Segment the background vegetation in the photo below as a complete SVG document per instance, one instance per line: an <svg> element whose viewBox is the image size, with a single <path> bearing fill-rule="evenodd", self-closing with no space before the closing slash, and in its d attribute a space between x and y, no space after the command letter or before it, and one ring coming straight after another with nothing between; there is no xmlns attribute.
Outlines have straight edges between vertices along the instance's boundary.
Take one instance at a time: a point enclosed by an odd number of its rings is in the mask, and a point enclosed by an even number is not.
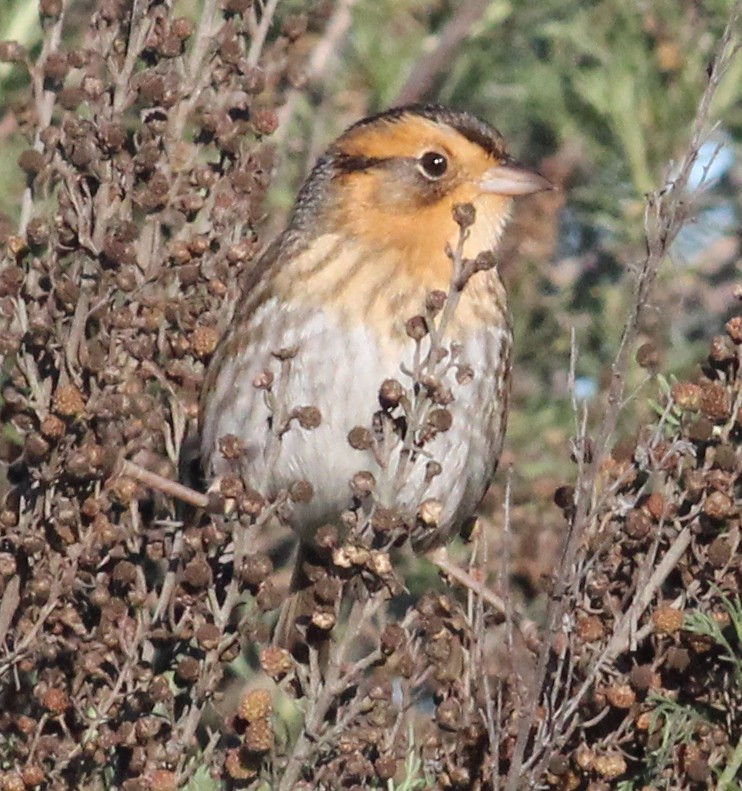
<svg viewBox="0 0 742 791"><path fill-rule="evenodd" d="M182 2L16 0L0 10L0 327L3 484L0 535L0 788L53 788L288 787L285 777L309 787L649 789L738 788L742 754L741 699L739 321L735 317L740 248L742 104L739 3L604 0L516 3L499 0L362 0ZM240 501L240 529L209 517L183 528L173 502L119 473L124 458L172 479L207 361L243 274L284 219L301 179L326 144L355 119L394 103L435 100L474 111L501 129L514 152L564 188L523 203L500 261L510 289L517 336L516 379L507 451L477 532L456 549L507 603L497 619L474 594L455 593L421 559L394 560L411 594L395 596L393 615L363 611L365 632L337 630L347 663L330 684L267 645L267 632L286 579L287 538L265 531L255 503ZM369 581L368 559L331 579ZM224 559L224 548L249 537L238 559ZM721 63L718 48L726 27L729 41ZM436 583L441 596L419 596Z"/></svg>

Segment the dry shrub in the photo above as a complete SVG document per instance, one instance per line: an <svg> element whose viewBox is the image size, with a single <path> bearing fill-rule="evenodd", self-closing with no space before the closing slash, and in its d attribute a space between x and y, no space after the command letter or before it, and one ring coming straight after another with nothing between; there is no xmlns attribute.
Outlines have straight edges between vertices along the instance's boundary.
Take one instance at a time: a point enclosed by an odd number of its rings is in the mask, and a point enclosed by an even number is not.
<svg viewBox="0 0 742 791"><path fill-rule="evenodd" d="M172 498L142 485L123 460L173 480L207 361L259 244L254 230L272 171L272 151L263 141L277 126L276 106L287 84L297 88L308 37L324 23L324 11L280 19L281 33L265 44L274 4L205 3L199 19L175 18L166 6L102 0L78 47L64 48L62 4L43 1L44 45L36 61L14 44L0 44L0 58L28 71L30 95L14 115L29 145L18 161L27 181L18 231L5 222L0 287L3 438L7 477L0 519L0 787L175 789L199 772L212 774L214 787L361 788L407 782L407 787L604 789L625 781L697 789L716 773L730 780L740 765L740 524L740 317L726 325L696 381L674 383L658 404L659 418L628 447L609 450L624 389L611 385L603 429L594 439L576 431L577 481L556 493L569 527L563 562L550 584L554 594L543 630L515 609L505 558L493 565L480 534L473 535L471 572L480 581L495 564L500 567L502 600L489 591L434 593L410 603L391 552L410 516L374 507L346 515L351 541L330 527L319 536L319 562L305 568L316 602L305 630L305 662L270 644L270 614L280 603L285 580L273 566L282 549L264 530L282 506L226 478L205 513L184 518ZM639 270L636 301L615 371L619 386L655 273L683 219L677 212L686 187L680 176L650 207L649 258ZM233 696L229 668L242 657L251 662L250 681ZM353 481L360 502L372 496L374 483L360 474ZM429 503L414 516L417 528L434 522L437 504ZM504 535L516 532L505 498ZM381 399L390 419L402 399ZM312 413L291 416L311 428ZM300 485L280 497L305 497ZM337 610L342 590L350 612ZM224 452L239 454L226 437Z"/></svg>

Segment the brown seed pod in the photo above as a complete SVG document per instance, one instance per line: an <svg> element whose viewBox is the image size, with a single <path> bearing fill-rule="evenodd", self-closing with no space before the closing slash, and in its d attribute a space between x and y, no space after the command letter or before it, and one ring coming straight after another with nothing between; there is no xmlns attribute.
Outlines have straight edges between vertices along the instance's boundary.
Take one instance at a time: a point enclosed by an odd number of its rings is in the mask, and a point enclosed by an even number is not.
<svg viewBox="0 0 742 791"><path fill-rule="evenodd" d="M633 689L627 684L614 684L606 688L605 692L608 703L615 708L622 709L629 709L636 701L636 695Z"/></svg>
<svg viewBox="0 0 742 791"><path fill-rule="evenodd" d="M731 400L730 395L726 388L720 383L711 383L704 387L701 402L701 412L708 418L715 421L722 421L728 419L731 414Z"/></svg>
<svg viewBox="0 0 742 791"><path fill-rule="evenodd" d="M82 414L85 409L85 402L79 389L72 384L58 386L52 401L52 409L59 415L63 417L76 417Z"/></svg>
<svg viewBox="0 0 742 791"><path fill-rule="evenodd" d="M219 333L214 327L206 326L198 326L191 334L189 338L191 348L195 356L202 360L208 359L213 353L218 343L219 337Z"/></svg>
<svg viewBox="0 0 742 791"><path fill-rule="evenodd" d="M274 733L270 722L265 719L261 719L250 722L245 731L244 738L245 748L252 753L263 753L268 752L273 748L274 742Z"/></svg>
<svg viewBox="0 0 742 791"><path fill-rule="evenodd" d="M656 633L670 635L675 633L682 629L684 618L683 611L669 606L663 606L656 609L652 614L652 620Z"/></svg>
<svg viewBox="0 0 742 791"><path fill-rule="evenodd" d="M698 385L686 382L678 382L672 386L671 393L674 402L682 409L688 411L698 411L701 407L703 392L702 388Z"/></svg>
<svg viewBox="0 0 742 791"><path fill-rule="evenodd" d="M216 625L209 623L201 625L196 631L195 637L200 646L207 650L212 650L218 646L221 638L221 633L219 629Z"/></svg>
<svg viewBox="0 0 742 791"><path fill-rule="evenodd" d="M357 426L350 431L348 435L348 441L351 447L357 450L367 450L373 445L373 438L370 431L366 427Z"/></svg>
<svg viewBox="0 0 742 791"><path fill-rule="evenodd" d="M146 780L150 791L178 791L179 786L176 773L170 770L164 769L155 769L147 773Z"/></svg>
<svg viewBox="0 0 742 791"><path fill-rule="evenodd" d="M275 681L279 681L291 672L294 667L294 662L289 652L284 649L274 646L270 646L263 649L260 654L260 664L265 673Z"/></svg>
<svg viewBox="0 0 742 791"><path fill-rule="evenodd" d="M592 766L593 770L599 775L604 778L610 780L614 779L624 774L628 769L626 761L620 753L609 753L596 756Z"/></svg>
<svg viewBox="0 0 742 791"><path fill-rule="evenodd" d="M602 639L605 635L605 629L600 618L594 615L584 615L577 618L576 631L578 639L584 642L594 642Z"/></svg>
<svg viewBox="0 0 742 791"><path fill-rule="evenodd" d="M742 316L735 316L728 321L725 326L726 331L730 339L736 344L742 343Z"/></svg>
<svg viewBox="0 0 742 791"><path fill-rule="evenodd" d="M250 722L267 718L272 715L272 697L269 690L262 688L255 688L244 693L239 701L237 712L239 717L244 720Z"/></svg>
<svg viewBox="0 0 742 791"><path fill-rule="evenodd" d="M45 691L41 699L41 705L53 715L59 715L64 713L70 706L70 702L69 697L66 691L57 687L53 687Z"/></svg>

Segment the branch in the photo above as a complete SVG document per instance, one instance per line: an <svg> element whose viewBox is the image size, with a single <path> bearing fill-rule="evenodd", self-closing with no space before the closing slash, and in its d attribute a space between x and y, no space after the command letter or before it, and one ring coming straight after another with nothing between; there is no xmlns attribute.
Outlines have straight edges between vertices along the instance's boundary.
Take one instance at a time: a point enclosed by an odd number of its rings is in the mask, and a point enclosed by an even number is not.
<svg viewBox="0 0 742 791"><path fill-rule="evenodd" d="M489 4L489 0L468 0L460 5L455 13L437 36L437 44L435 48L421 57L414 66L405 83L397 95L394 103L399 105L420 101L430 90L436 78L452 61L461 42L469 36L472 28L485 12Z"/></svg>

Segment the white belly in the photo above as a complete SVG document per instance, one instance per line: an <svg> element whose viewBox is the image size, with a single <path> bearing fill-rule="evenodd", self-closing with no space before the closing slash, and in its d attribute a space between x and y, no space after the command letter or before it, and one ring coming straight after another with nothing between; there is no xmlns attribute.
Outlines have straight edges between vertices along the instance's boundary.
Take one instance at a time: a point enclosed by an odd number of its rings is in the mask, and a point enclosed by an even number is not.
<svg viewBox="0 0 742 791"><path fill-rule="evenodd" d="M408 388L412 380L401 371L402 364L411 369L415 343L388 343L383 348L362 323L341 327L333 316L316 310L303 316L272 299L257 310L248 327L250 341L234 365L221 366L203 416L201 447L204 469L209 477L239 472L250 485L271 497L300 479L310 482L315 494L308 504L292 505L291 524L300 534L309 535L321 525L335 520L352 503L349 480L359 470L370 470L378 479L383 474L370 451L357 451L348 444L347 435L355 426L371 427L373 414L379 409L378 388L384 379L395 378ZM435 497L443 503L441 542L474 512L493 476L504 433L502 400L507 398L507 384L494 374L498 355L509 352L510 332L493 326L466 338L455 338L463 347L460 359L474 368L473 381L459 386L452 371L445 379L455 398L449 408L454 419L451 429L432 438L426 449L443 470L424 490L423 498ZM313 405L321 411L321 423L316 429L302 429L295 421L276 446L264 393L253 386L254 378L266 369L275 373L274 388L289 409ZM427 458L419 457L401 489L397 506L414 512L420 499ZM228 433L239 437L246 451L238 469L218 452L218 439ZM288 347L298 347L284 382L280 383L280 363L271 352ZM397 459L393 459L389 470L396 470Z"/></svg>

